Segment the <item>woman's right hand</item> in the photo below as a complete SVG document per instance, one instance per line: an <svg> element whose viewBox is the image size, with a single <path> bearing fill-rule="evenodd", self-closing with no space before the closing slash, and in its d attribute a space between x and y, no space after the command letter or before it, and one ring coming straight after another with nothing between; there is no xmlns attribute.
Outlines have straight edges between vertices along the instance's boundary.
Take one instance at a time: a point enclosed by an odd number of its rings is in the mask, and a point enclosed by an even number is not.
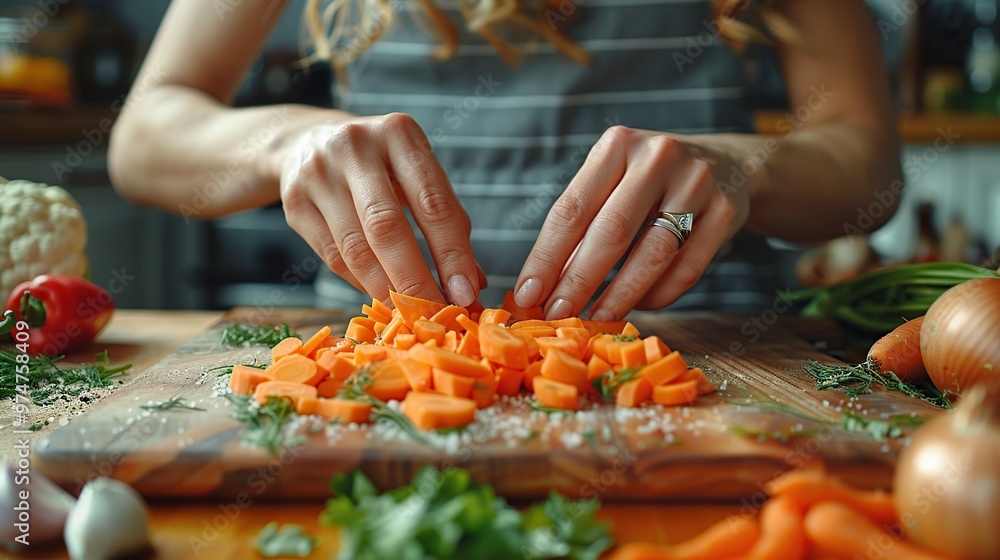
<svg viewBox="0 0 1000 560"><path fill-rule="evenodd" d="M354 117L342 122L313 126L279 154L281 200L289 226L305 239L331 270L371 296L387 302L389 290L444 302L444 297L425 263L402 207L408 206L428 245L449 302L465 307L475 301L486 280L475 259L469 240L471 224L418 123L406 114L394 113L375 117Z"/></svg>

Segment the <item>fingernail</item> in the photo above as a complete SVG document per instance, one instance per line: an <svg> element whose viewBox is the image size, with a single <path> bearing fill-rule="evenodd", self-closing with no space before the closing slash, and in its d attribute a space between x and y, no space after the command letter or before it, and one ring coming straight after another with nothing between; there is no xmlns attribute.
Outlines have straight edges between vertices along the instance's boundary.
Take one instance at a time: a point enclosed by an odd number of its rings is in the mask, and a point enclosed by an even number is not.
<svg viewBox="0 0 1000 560"><path fill-rule="evenodd" d="M563 298L558 298L551 306L546 316L546 320L555 320L569 317L573 311L572 303Z"/></svg>
<svg viewBox="0 0 1000 560"><path fill-rule="evenodd" d="M599 309L594 311L590 315L590 319L593 321L603 322L616 320L614 314L609 311L605 309Z"/></svg>
<svg viewBox="0 0 1000 560"><path fill-rule="evenodd" d="M450 299L453 304L461 307L465 307L472 304L475 300L475 292L470 281L465 275L459 274L453 274L448 281L448 290Z"/></svg>
<svg viewBox="0 0 1000 560"><path fill-rule="evenodd" d="M542 293L543 287L539 279L531 277L527 279L516 293L514 297L515 303L522 308L529 308L537 306Z"/></svg>

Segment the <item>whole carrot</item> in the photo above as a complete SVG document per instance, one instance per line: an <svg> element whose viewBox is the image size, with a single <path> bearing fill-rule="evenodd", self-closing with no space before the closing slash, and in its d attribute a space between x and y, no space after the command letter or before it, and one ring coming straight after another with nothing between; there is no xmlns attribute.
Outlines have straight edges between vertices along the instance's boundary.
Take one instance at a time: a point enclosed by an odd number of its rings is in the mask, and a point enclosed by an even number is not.
<svg viewBox="0 0 1000 560"><path fill-rule="evenodd" d="M804 558L806 551L806 540L803 525L803 512L795 502L790 499L779 496L768 500L763 507L760 514L760 536L743 558L747 560L771 560L775 559L792 560Z"/></svg>
<svg viewBox="0 0 1000 560"><path fill-rule="evenodd" d="M803 512L819 502L836 502L841 503L866 516L876 523L894 523L898 520L892 495L882 491L863 491L852 488L820 472L812 471L797 471L783 476L772 482L769 489L770 495L783 497L793 501Z"/></svg>
<svg viewBox="0 0 1000 560"><path fill-rule="evenodd" d="M739 558L753 546L759 535L757 519L731 516L720 521L688 540L674 545L665 545L649 543L629 543L618 546L605 560L720 560L732 558Z"/></svg>
<svg viewBox="0 0 1000 560"><path fill-rule="evenodd" d="M927 375L920 351L920 332L924 317L919 317L904 323L876 342L871 348L867 357L869 362L883 372L892 371L904 382L911 383L924 379Z"/></svg>
<svg viewBox="0 0 1000 560"><path fill-rule="evenodd" d="M834 502L823 502L810 508L804 523L805 532L816 550L822 553L845 558L878 558L882 560L944 560L932 554L904 540L900 540L880 528L863 515L842 504Z"/></svg>

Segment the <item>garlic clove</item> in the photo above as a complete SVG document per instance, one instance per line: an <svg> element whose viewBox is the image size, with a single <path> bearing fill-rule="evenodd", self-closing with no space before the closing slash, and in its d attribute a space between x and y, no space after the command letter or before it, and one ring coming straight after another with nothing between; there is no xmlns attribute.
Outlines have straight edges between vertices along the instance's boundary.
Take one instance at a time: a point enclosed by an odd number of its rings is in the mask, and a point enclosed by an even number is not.
<svg viewBox="0 0 1000 560"><path fill-rule="evenodd" d="M9 464L4 464L0 476L0 537L4 549L25 552L28 546L38 547L60 540L69 513L75 502L73 497L44 476L36 472L29 472Z"/></svg>
<svg viewBox="0 0 1000 560"><path fill-rule="evenodd" d="M65 527L64 535L67 549L72 560L109 560L146 549L150 546L148 512L140 495L128 485L116 480L105 478L97 478L84 486L76 506L71 511Z"/></svg>

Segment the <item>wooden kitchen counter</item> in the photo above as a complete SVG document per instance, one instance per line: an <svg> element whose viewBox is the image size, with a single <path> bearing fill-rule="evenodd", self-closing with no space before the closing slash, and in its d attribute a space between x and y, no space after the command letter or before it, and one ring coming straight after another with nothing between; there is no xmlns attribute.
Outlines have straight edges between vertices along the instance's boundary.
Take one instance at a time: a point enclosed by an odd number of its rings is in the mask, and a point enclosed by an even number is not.
<svg viewBox="0 0 1000 560"><path fill-rule="evenodd" d="M337 548L336 530L318 527L317 517L327 496L317 496L314 501L295 503L254 502L244 508L224 501L210 500L174 502L154 502L150 504L152 537L157 552L149 558L165 559L202 557L214 560L256 558L251 545L255 536L269 521L303 524L311 534L320 536L320 546L309 558L332 558ZM149 367L222 317L222 312L183 312L118 310L97 346L108 349L114 363L132 362L136 373ZM614 523L613 534L619 542L639 540L658 542L675 542L691 537L727 515L740 513L740 503L706 504L607 504L602 507L601 517ZM68 558L61 550L37 550L32 554L13 558ZM92 356L86 353L72 358L87 360ZM36 435L42 437L51 430L45 430Z"/></svg>

